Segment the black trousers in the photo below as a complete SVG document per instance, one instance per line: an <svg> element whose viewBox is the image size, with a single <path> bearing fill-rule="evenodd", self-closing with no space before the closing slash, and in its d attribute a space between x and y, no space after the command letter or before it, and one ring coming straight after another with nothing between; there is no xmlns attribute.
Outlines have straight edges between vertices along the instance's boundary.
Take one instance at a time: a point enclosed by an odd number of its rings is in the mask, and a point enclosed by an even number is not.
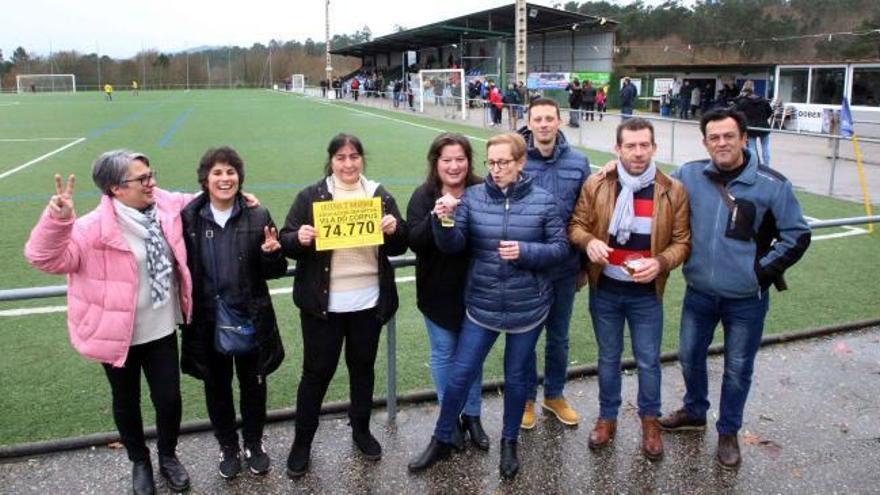
<svg viewBox="0 0 880 495"><path fill-rule="evenodd" d="M182 410L181 401L177 332L148 343L131 346L123 368L115 368L108 364L103 365L107 377L111 387L114 420L130 461L135 462L149 459L149 452L145 442L140 400L141 396L141 369L145 375L150 391L150 397L156 411L157 445L159 453L163 455L174 455L179 435Z"/></svg>
<svg viewBox="0 0 880 495"><path fill-rule="evenodd" d="M595 102L583 102L581 108L586 112L585 115L584 120L594 120Z"/></svg>
<svg viewBox="0 0 880 495"><path fill-rule="evenodd" d="M297 395L296 424L298 431L311 436L318 427L320 408L328 387L335 373L343 346L345 347L345 359L349 374L350 402L349 417L353 428L357 430L368 430L373 400L374 382L374 366L382 327L376 317L374 308L350 313L328 313L328 319L324 320L301 312L301 322L303 341L303 369Z"/></svg>
<svg viewBox="0 0 880 495"><path fill-rule="evenodd" d="M240 410L242 418L242 438L247 445L261 440L266 419L266 410L267 390L265 376L258 374L258 363L259 357L257 353L243 356L227 356L216 352L213 348L209 348L207 361L209 374L204 382L207 409L215 437L221 446L237 446L238 442L236 416L232 386L233 367L238 378Z"/></svg>

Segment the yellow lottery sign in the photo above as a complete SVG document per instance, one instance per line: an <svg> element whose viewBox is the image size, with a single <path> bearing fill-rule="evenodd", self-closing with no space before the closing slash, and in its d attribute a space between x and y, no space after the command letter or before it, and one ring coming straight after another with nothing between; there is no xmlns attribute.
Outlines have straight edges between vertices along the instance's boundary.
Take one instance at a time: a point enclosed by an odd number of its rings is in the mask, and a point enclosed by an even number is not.
<svg viewBox="0 0 880 495"><path fill-rule="evenodd" d="M382 215L381 198L377 198L350 200L314 202L313 206L314 226L317 234L316 241L316 251L326 250L359 247L383 244L384 240L380 225Z"/></svg>

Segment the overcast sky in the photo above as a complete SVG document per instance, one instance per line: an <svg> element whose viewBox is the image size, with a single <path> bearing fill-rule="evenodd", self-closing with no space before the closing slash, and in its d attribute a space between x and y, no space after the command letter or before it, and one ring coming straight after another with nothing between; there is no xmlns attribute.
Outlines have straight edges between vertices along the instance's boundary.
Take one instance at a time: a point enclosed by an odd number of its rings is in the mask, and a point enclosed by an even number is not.
<svg viewBox="0 0 880 495"><path fill-rule="evenodd" d="M15 0L0 10L0 46L6 59L10 58L14 49L19 46L44 56L51 51L74 50L87 53L96 52L116 58L131 57L143 48L154 48L164 52L177 52L189 47L238 45L248 47L257 42L265 44L271 39L303 41L310 37L318 42L324 39L324 0L228 1L184 0L145 0L134 2L123 0ZM352 34L367 24L375 37L392 32L395 25L411 28L453 17L512 3L511 0L331 0L331 34ZM530 0L536 4L551 6L554 0Z"/></svg>

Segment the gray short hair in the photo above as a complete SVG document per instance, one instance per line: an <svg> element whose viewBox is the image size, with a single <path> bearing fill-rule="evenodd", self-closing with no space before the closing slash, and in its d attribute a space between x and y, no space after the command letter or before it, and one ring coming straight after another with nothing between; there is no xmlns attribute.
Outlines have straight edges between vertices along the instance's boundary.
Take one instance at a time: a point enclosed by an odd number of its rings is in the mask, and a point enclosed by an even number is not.
<svg viewBox="0 0 880 495"><path fill-rule="evenodd" d="M146 155L125 149L119 149L106 152L99 156L93 165L92 174L93 183L106 195L112 196L112 187L124 184L131 163L135 160L141 160L149 166L149 161Z"/></svg>

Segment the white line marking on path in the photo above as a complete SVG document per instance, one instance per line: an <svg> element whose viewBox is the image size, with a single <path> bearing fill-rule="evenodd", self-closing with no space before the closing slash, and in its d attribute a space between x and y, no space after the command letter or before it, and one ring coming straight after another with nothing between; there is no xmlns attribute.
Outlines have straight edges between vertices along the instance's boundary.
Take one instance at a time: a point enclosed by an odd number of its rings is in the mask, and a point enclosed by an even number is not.
<svg viewBox="0 0 880 495"><path fill-rule="evenodd" d="M86 140L86 138L82 137L57 149L19 166L1 174L0 175L0 179L3 179L15 173L41 161L65 150Z"/></svg>
<svg viewBox="0 0 880 495"><path fill-rule="evenodd" d="M839 228L847 230L844 232L840 232L815 236L811 236L811 241L816 241L849 237L869 234L868 230L864 228L852 226L843 226ZM819 221L820 219L813 217L805 216L804 218L808 221Z"/></svg>
<svg viewBox="0 0 880 495"><path fill-rule="evenodd" d="M39 138L0 138L0 142L26 142L49 141L71 141L79 138L75 137L43 137Z"/></svg>
<svg viewBox="0 0 880 495"><path fill-rule="evenodd" d="M67 305L60 306L51 306L24 308L5 310L0 310L0 317L13 317L43 314L62 313L67 311ZM292 287L283 287L269 290L271 295L275 295L290 294L292 291ZM395 279L396 283L410 283L415 281L415 276L402 276Z"/></svg>

